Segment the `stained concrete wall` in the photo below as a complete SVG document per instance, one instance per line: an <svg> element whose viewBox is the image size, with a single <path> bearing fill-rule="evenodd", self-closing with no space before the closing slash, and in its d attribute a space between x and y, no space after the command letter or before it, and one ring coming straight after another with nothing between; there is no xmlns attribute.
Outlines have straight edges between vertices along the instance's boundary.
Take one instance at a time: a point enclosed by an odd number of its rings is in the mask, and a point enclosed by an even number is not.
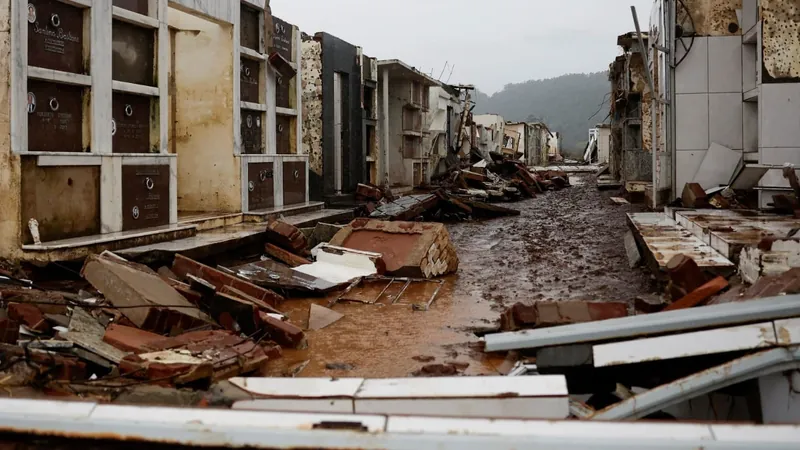
<svg viewBox="0 0 800 450"><path fill-rule="evenodd" d="M772 82L800 82L800 0L761 0L760 4L761 10L763 40L762 44L763 52L763 79L765 83Z"/></svg>
<svg viewBox="0 0 800 450"><path fill-rule="evenodd" d="M21 170L20 157L11 152L11 94L10 65L12 61L11 55L10 16L11 0L2 0L0 4L0 194L0 249L0 254L14 257L20 253L20 231L21 203L19 194L21 187Z"/></svg>
<svg viewBox="0 0 800 450"><path fill-rule="evenodd" d="M411 164L406 164L403 152L403 148L404 140L402 119L404 106L411 101L410 96L410 82L402 79L390 78L389 89L389 108L388 112L389 118L389 155L388 168L390 180L392 186L407 186L411 184L412 170Z"/></svg>
<svg viewBox="0 0 800 450"><path fill-rule="evenodd" d="M322 46L323 130L322 146L323 150L323 178L312 184L314 177L310 179L311 192L319 196L319 181L323 182L321 195L333 195L335 191L335 144L334 121L335 106L333 101L334 97L334 75L340 73L347 82L346 86L342 86L343 91L342 100L346 112L342 116L342 169L342 193L354 193L358 183L363 183L366 179L366 156L363 146L363 111L361 105L362 72L359 62L359 51L357 47L327 33L317 33L314 39L321 40Z"/></svg>
<svg viewBox="0 0 800 450"><path fill-rule="evenodd" d="M502 147L502 145L505 127L505 122L502 116L494 114L486 114L482 115L478 115L474 116L473 121L477 124L483 126L490 138L486 150L492 152L499 152ZM491 130L494 130L493 134ZM493 139L490 137L493 135Z"/></svg>
<svg viewBox="0 0 800 450"><path fill-rule="evenodd" d="M742 35L742 30L737 17L736 10L742 8L742 0L683 0L691 15L692 20L690 22L686 11L682 8L678 8L678 24L682 25L686 31L691 31L691 23L693 20L694 26L694 32L700 36L727 36Z"/></svg>
<svg viewBox="0 0 800 450"><path fill-rule="evenodd" d="M322 146L323 128L322 116L323 112L322 50L321 43L311 38L302 40L302 92L303 146L302 153L309 156L310 193L312 200L317 200L316 192L320 191L321 179L323 175L323 150Z"/></svg>
<svg viewBox="0 0 800 450"><path fill-rule="evenodd" d="M233 25L220 24L170 8L169 13L169 23L174 29L172 50L174 87L173 100L175 127L174 135L176 152L179 156L178 173L178 206L180 211L191 212L240 212L242 207L240 165L240 158L234 158L234 137L233 133L234 97Z"/></svg>

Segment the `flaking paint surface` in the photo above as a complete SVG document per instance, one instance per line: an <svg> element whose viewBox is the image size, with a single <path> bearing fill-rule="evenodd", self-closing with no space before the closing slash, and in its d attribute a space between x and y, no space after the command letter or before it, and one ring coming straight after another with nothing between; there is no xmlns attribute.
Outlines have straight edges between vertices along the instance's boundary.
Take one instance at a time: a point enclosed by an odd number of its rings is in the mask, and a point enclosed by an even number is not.
<svg viewBox="0 0 800 450"><path fill-rule="evenodd" d="M763 22L763 62L766 73L765 79L770 79L774 81L785 79L796 81L800 76L800 0L761 0L761 15Z"/></svg>
<svg viewBox="0 0 800 450"><path fill-rule="evenodd" d="M323 176L323 152L322 143L323 127L322 123L323 103L322 68L322 48L320 42L313 40L303 40L302 45L302 82L303 154L309 155L309 170L320 176Z"/></svg>
<svg viewBox="0 0 800 450"><path fill-rule="evenodd" d="M678 23L690 32L692 20L694 22L695 32L698 36L726 36L741 35L742 31L735 11L742 8L742 0L684 0L686 7L691 14L691 22L689 19L686 11L683 7L678 9ZM731 31L730 24L736 24L735 31Z"/></svg>
<svg viewBox="0 0 800 450"><path fill-rule="evenodd" d="M21 176L20 157L12 153L10 136L11 130L10 68L11 56L10 25L10 12L11 2L3 2L3 6L0 10L0 192L4 193L0 197L0 250L0 254L4 257L15 258L19 256L20 250L20 203Z"/></svg>

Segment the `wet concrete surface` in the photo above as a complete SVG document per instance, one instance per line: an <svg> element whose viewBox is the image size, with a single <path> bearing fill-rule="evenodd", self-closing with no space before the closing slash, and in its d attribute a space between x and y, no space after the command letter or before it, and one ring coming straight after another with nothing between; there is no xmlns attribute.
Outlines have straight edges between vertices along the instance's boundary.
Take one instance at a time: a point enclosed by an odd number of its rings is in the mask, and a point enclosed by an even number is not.
<svg viewBox="0 0 800 450"><path fill-rule="evenodd" d="M494 327L503 309L517 302L530 303L537 301L586 300L631 301L637 296L652 292L649 272L629 268L622 238L628 230L625 213L642 210L636 205L615 205L608 199L616 193L597 191L591 175L575 175L575 186L507 206L521 210L521 216L486 221L451 224L448 228L461 260L457 275L448 277L429 311L415 311L410 304L427 302L436 286L432 283L412 284L398 301L394 298L403 283L392 285L376 304L349 302L337 304L332 308L346 316L324 330L307 332L308 348L300 350L284 350L284 358L269 365L269 376L285 376L294 372L300 377L405 377L429 363L469 363L465 375L495 375L507 368L504 355L483 355L475 329ZM310 301L325 306L329 299L289 299L282 307L295 325L306 326ZM355 288L348 297L372 302L386 284Z"/></svg>

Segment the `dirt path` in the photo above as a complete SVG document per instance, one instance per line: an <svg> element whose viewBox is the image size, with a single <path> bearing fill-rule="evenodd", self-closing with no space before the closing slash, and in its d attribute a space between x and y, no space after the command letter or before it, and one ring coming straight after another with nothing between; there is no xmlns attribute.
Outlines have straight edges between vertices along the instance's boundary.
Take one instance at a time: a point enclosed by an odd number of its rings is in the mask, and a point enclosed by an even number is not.
<svg viewBox="0 0 800 450"><path fill-rule="evenodd" d="M448 226L461 260L459 273L448 278L432 309L426 312L413 311L409 303L426 302L434 286L416 286L407 291L397 304L391 304L391 294L399 291L393 287L381 301L383 305L339 304L334 308L347 316L325 330L308 332L309 349L286 351L283 358L270 367L270 375L284 375L303 361L310 361L298 376L375 377L403 377L418 369L430 360L440 363L455 361L469 363L467 375L496 374L498 362L485 357L478 349L474 329L491 326L506 307L518 302L528 303L539 300L630 300L651 290L649 274L639 269L629 270L622 241L627 228L625 214L638 208L632 205L618 206L609 201L611 194L599 192L591 181L512 205L523 212L521 216L482 222L459 223ZM290 300L284 306L294 323L305 325L310 301L325 305L323 300ZM383 286L374 286L354 294L373 299Z"/></svg>

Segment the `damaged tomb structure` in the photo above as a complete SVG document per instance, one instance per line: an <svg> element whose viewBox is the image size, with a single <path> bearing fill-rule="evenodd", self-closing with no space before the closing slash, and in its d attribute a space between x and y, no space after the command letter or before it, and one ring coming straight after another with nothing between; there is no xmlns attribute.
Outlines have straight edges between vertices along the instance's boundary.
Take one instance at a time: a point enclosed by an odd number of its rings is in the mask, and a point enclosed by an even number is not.
<svg viewBox="0 0 800 450"><path fill-rule="evenodd" d="M777 0L658 0L648 29L618 36L622 53L611 66L611 120L591 129L583 161L571 160L558 127L541 121L509 121L500 114L473 114L480 97L472 84L452 84L391 55L376 55L327 31L302 30L302 17L283 17L268 0L0 0L0 74L6 94L0 96L0 187L0 443L27 448L64 445L244 448L396 448L479 449L554 448L796 448L800 438L800 253L799 110L795 111L800 66L796 4Z"/></svg>

